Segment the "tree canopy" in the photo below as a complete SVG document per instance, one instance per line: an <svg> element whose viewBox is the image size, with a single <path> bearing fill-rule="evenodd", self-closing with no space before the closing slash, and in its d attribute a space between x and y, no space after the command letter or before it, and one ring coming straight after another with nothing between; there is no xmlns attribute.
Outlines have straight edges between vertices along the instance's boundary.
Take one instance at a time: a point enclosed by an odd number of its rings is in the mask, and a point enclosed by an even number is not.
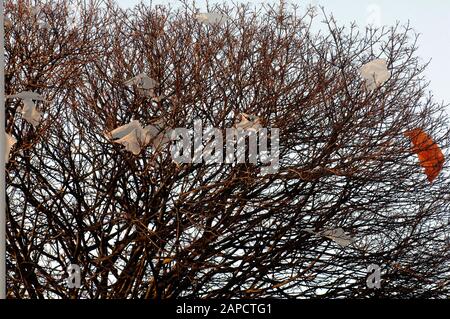
<svg viewBox="0 0 450 319"><path fill-rule="evenodd" d="M196 5L181 1L179 8L140 5L125 11L112 2L53 0L42 3L38 14L30 9L31 1L5 1L6 16L11 22L5 29L6 68L5 73L6 95L33 90L50 102L35 102L43 117L35 127L20 116L21 99L6 100L7 132L18 141L11 150L7 171L7 291L9 298L223 298L238 297L310 298L373 297L406 298L413 297L444 298L450 296L450 183L447 163L433 183L429 182L405 132L420 128L435 140L448 159L449 121L444 104L435 102L423 74L426 66L417 55L417 35L408 24L375 29L339 25L327 11L281 4L253 9L246 5L217 5L208 9L230 17L224 23L208 24L195 20ZM171 127L192 128L194 119L221 130L232 127L240 113L258 115L265 127L279 128L279 171L262 176L260 163L220 164L174 162L167 148L144 148L137 156L107 139L104 134L136 119L144 126L162 118ZM369 91L359 69L374 59L385 59L390 73L389 80ZM154 90L160 99L153 99L125 82L143 72L158 83ZM318 233L323 230L340 228L354 240L344 247ZM367 269L372 263L381 266L381 289L369 289L366 284ZM81 288L71 289L66 284L68 265L77 263L81 270Z"/></svg>

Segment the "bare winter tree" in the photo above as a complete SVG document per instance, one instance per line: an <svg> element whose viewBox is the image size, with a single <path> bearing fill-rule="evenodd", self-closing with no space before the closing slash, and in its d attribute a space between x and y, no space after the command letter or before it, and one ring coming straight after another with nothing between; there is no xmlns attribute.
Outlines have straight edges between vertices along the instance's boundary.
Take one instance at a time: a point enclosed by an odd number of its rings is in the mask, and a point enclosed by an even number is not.
<svg viewBox="0 0 450 319"><path fill-rule="evenodd" d="M428 181L404 132L418 127L427 132L445 152L449 145L449 127L444 105L435 103L423 74L425 67L416 56L417 36L408 25L373 30L339 26L326 12L280 5L255 11L247 6L220 6L208 9L231 17L223 24L206 24L195 20L196 6L181 1L179 9L141 5L132 10L121 10L114 2L53 0L41 5L39 14L30 9L33 1L6 1L6 15L12 23L6 27L6 94L32 90L45 96L49 103L36 102L44 117L36 128L20 116L20 100L7 99L7 132L17 139L7 166L7 229L8 255L7 289L9 298L138 298L215 297L337 298L341 297L442 298L450 296L450 179L445 167L433 184ZM259 116L266 128L280 128L280 161L278 173L261 175L262 164L174 163L169 144L158 149L148 146L136 156L105 136L108 132L135 119L144 125L162 119L171 127L192 128L194 119L224 131L235 123L242 112ZM358 71L362 65L377 58L386 58L391 75L387 83L369 92ZM124 82L142 72L156 80L155 100ZM312 232L341 228L355 240L345 248ZM371 289L365 284L371 263L381 266L381 289ZM67 284L67 267L74 263L81 267L81 287L71 289Z"/></svg>

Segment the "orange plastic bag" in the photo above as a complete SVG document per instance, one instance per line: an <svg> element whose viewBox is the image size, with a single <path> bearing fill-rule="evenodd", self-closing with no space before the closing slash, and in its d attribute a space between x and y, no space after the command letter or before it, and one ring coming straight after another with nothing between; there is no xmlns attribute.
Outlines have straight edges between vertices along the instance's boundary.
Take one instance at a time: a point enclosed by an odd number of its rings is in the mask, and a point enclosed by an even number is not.
<svg viewBox="0 0 450 319"><path fill-rule="evenodd" d="M421 129L418 128L404 133L405 136L409 137L414 146L412 151L417 154L419 158L420 164L424 169L430 183L432 183L442 170L445 160L445 158L441 150L437 144L433 140L430 136Z"/></svg>

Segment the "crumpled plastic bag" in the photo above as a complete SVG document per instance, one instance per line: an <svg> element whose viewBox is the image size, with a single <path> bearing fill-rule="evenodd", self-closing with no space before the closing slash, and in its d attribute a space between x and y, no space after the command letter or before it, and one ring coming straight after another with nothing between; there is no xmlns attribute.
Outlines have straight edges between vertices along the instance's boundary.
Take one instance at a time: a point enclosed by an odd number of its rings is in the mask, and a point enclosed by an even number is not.
<svg viewBox="0 0 450 319"><path fill-rule="evenodd" d="M151 78L147 75L144 73L142 73L124 82L125 85L134 85L138 88L138 92L143 95L147 97L155 97L155 93L154 90L158 84L157 81Z"/></svg>
<svg viewBox="0 0 450 319"><path fill-rule="evenodd" d="M360 69L360 73L362 77L365 81L367 90L372 91L384 84L390 77L391 73L387 67L387 61L384 59L376 59L372 61L363 65Z"/></svg>
<svg viewBox="0 0 450 319"><path fill-rule="evenodd" d="M308 229L304 229L304 231L314 234L318 236L325 237L332 240L342 247L345 247L349 245L353 242L353 238L345 233L345 231L341 228L332 229L328 229L320 231L317 232L310 228L306 228Z"/></svg>
<svg viewBox="0 0 450 319"><path fill-rule="evenodd" d="M142 149L151 143L153 148L157 149L170 141L170 130L166 128L164 123L162 120L158 120L151 124L143 127L138 120L133 120L129 123L121 126L105 134L107 138L111 140L115 143L122 144L126 150L136 155L140 154Z"/></svg>
<svg viewBox="0 0 450 319"><path fill-rule="evenodd" d="M9 162L10 152L14 145L16 144L17 140L11 135L7 133L5 133L6 137L5 158L5 163L7 163Z"/></svg>
<svg viewBox="0 0 450 319"><path fill-rule="evenodd" d="M24 119L35 127L38 126L41 120L41 112L37 108L34 101L38 101L51 102L46 100L43 96L37 93L30 91L24 91L14 95L9 95L5 97L8 99L13 99L15 98L22 99L24 105L18 109Z"/></svg>
<svg viewBox="0 0 450 319"><path fill-rule="evenodd" d="M253 115L249 115L245 113L241 113L240 116L241 116L241 120L239 123L235 124L235 129L240 129L248 131L252 131L256 132L260 129L262 128L261 121L261 119L257 116Z"/></svg>
<svg viewBox="0 0 450 319"><path fill-rule="evenodd" d="M201 23L208 25L222 25L226 23L229 19L230 18L226 15L216 12L208 12L204 13L199 13L195 15L196 20Z"/></svg>

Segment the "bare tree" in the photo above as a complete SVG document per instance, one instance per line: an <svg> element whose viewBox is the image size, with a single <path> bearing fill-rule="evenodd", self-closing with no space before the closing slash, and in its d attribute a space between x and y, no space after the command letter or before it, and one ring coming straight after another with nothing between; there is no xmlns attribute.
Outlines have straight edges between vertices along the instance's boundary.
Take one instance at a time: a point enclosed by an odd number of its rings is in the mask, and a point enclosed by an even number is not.
<svg viewBox="0 0 450 319"><path fill-rule="evenodd" d="M140 5L132 10L121 10L114 2L50 0L37 18L30 13L31 1L6 1L6 13L13 23L6 29L6 94L29 90L45 95L52 103L38 104L45 117L35 129L18 115L19 100L7 100L7 131L17 139L7 166L8 297L13 298L115 298L238 297L325 298L377 296L395 298L421 297L442 298L450 295L450 195L447 169L430 185L404 133L409 129L422 128L446 151L449 143L449 127L444 105L434 102L416 52L417 36L409 25L373 30L339 26L329 14L280 5L255 11L246 6L219 6L209 9L232 17L225 24L205 25L195 19L196 7L182 1L179 9ZM136 156L106 138L104 134L136 118L144 125L161 118L171 127L192 127L195 119L224 131L233 125L241 112L259 116L266 127L280 128L280 168L275 174L260 175L261 164L175 164L168 147L157 149L148 147ZM368 91L358 72L361 65L380 57L388 61L391 79L373 91ZM124 82L142 72L156 80L158 100L148 97ZM341 228L355 239L351 246L341 247L331 240L307 231ZM381 289L370 289L366 286L367 268L371 263L381 266ZM67 266L74 263L81 267L81 288L71 289L66 285ZM69 8L78 5L75 16ZM47 22L44 28L37 19Z"/></svg>

